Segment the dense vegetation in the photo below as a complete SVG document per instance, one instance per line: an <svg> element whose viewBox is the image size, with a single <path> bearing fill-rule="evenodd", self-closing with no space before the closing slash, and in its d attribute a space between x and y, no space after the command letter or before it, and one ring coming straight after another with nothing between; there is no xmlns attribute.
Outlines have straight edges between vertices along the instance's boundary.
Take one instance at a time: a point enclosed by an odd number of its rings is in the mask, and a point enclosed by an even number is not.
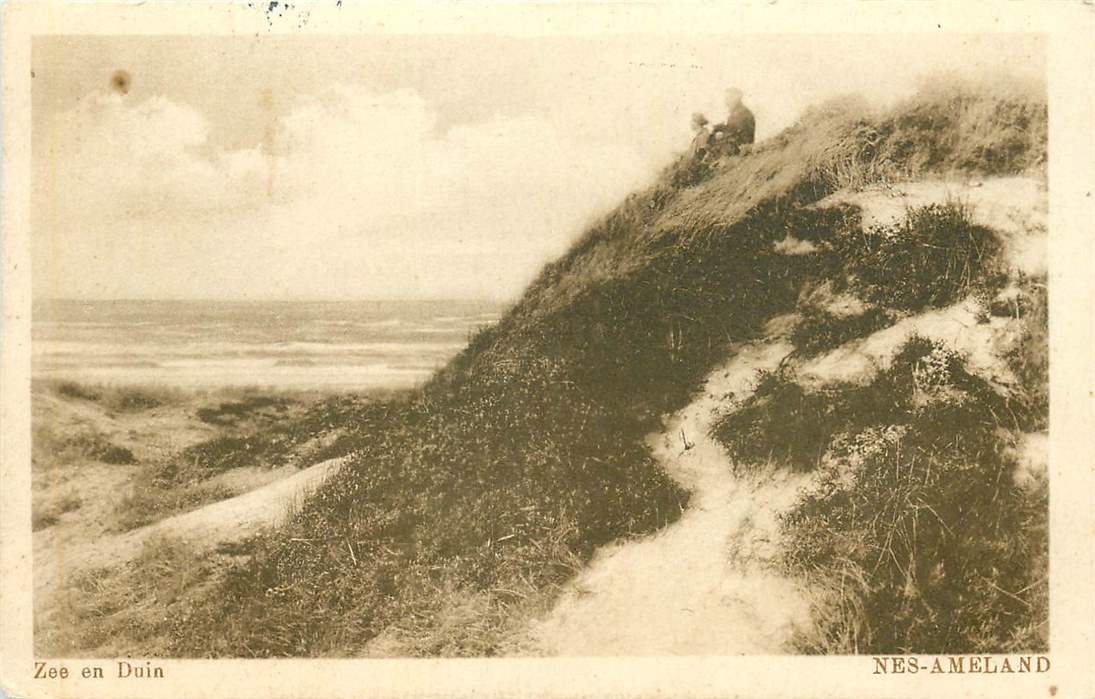
<svg viewBox="0 0 1095 699"><path fill-rule="evenodd" d="M924 277L943 273L945 281L926 288L911 286L889 305L902 309L941 303L973 285L969 270L991 256L991 236L961 219L950 209L928 211L911 223L917 235L957 224L965 237L945 256L891 243L889 235L846 240L842 234L859 230L858 212L848 207L814 208L810 205L839 188L932 173L999 173L1024 171L1044 164L1045 101L1026 88L948 83L928 89L891 112L875 116L854 100L834 102L807 113L794 127L680 186L674 186L671 168L657 184L630 197L587 232L568 254L548 266L500 323L473 338L468 348L417 394L357 413L353 460L281 529L252 542L229 572L213 586L176 595L158 631L171 637L162 652L187 655L350 655L384 649L407 654L477 655L504 652L522 621L551 602L552 596L597 546L616 538L651 532L678 517L688 497L655 464L642 441L662 414L681 407L731 343L755 338L771 318L796 308L802 290L839 275L868 298L883 299L886 279L872 265L898 265ZM775 456L818 466L835 434L854 428L858 408L837 409L830 415L775 376L768 398L810 434L809 449ZM774 245L788 235L825 244L822 258L779 254ZM834 327L825 343L841 342L880 323L877 313L851 329ZM931 440L912 417L904 439ZM877 601L878 612L895 608L890 588ZM904 416L913 408L896 403L887 414Z"/></svg>
<svg viewBox="0 0 1095 699"><path fill-rule="evenodd" d="M815 631L801 639L806 650L843 653L1003 652L1045 650L1047 601L1046 483L1043 476L1017 488L1013 477L1019 466L1007 434L1023 422L1005 397L966 370L960 357L941 344L914 337L905 344L891 366L866 386L844 386L819 394L806 392L787 377L768 377L746 417L755 429L732 435L737 453L756 458L765 447L747 443L751 437L768 444L768 454L801 469L820 469L820 479L785 519L785 565L830 591L820 608ZM780 429L769 423L787 415L794 421Z"/></svg>

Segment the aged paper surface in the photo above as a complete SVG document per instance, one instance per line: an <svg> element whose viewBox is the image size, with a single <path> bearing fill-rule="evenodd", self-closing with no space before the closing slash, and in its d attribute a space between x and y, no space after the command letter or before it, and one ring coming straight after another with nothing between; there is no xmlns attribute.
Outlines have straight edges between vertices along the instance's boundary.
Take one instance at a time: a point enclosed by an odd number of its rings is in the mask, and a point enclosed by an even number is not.
<svg viewBox="0 0 1095 699"><path fill-rule="evenodd" d="M3 300L0 455L0 687L7 696L397 696L1091 697L1095 692L1095 598L1091 229L1095 221L1095 15L1088 4L398 4L361 7L335 1L211 6L8 3L3 20Z"/></svg>

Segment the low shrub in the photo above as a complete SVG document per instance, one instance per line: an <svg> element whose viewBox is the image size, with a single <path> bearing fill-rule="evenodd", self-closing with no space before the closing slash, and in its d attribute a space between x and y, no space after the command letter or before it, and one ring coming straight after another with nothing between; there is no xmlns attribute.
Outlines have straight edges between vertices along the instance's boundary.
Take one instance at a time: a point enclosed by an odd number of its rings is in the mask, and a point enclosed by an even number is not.
<svg viewBox="0 0 1095 699"><path fill-rule="evenodd" d="M90 459L113 465L124 465L136 463L136 458L130 449L112 443L108 436L94 429L86 428L74 434L65 436L56 434L48 425L35 428L33 442L33 454L36 462L46 461L56 465L67 464L80 459Z"/></svg>
<svg viewBox="0 0 1095 699"><path fill-rule="evenodd" d="M179 392L166 387L140 386L116 386L102 389L101 402L107 409L119 412L128 413L141 412L176 402L181 398Z"/></svg>
<svg viewBox="0 0 1095 699"><path fill-rule="evenodd" d="M717 421L712 433L725 447L732 461L739 463L761 463L770 461L799 470L807 471L816 467L833 433L841 427L842 413L837 410L832 399L839 391L811 393L782 374L765 372L761 375L756 392L738 409L724 416Z"/></svg>
<svg viewBox="0 0 1095 699"><path fill-rule="evenodd" d="M256 456L265 446L263 437L258 435L248 436L220 435L184 449L179 456L171 460L171 464L177 465L183 464L211 475L241 466L253 464ZM175 475L165 470L164 475Z"/></svg>
<svg viewBox="0 0 1095 699"><path fill-rule="evenodd" d="M107 446L98 453L98 459L103 462L108 464L117 465L133 464L137 461L131 450L128 448L111 444Z"/></svg>
<svg viewBox="0 0 1095 699"><path fill-rule="evenodd" d="M873 307L859 314L848 316L839 316L820 308L810 307L803 311L801 319L792 332L790 338L798 354L807 357L814 356L836 348L852 340L862 338L893 323L894 315L881 308Z"/></svg>
<svg viewBox="0 0 1095 699"><path fill-rule="evenodd" d="M269 410L276 414L285 412L290 401L284 397L265 395L254 395L245 397L239 400L221 402L215 406L207 406L199 408L196 412L198 419L208 424L219 426L230 426L257 413L262 414Z"/></svg>
<svg viewBox="0 0 1095 699"><path fill-rule="evenodd" d="M102 394L99 390L73 381L64 380L56 382L53 386L53 390L62 397L91 401L96 401L100 399Z"/></svg>

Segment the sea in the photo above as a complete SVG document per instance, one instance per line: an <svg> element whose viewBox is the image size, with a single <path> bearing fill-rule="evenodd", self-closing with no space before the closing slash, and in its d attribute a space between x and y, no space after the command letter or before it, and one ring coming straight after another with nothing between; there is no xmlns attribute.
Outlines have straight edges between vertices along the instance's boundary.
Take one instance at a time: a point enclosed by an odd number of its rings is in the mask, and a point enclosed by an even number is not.
<svg viewBox="0 0 1095 699"><path fill-rule="evenodd" d="M34 303L32 326L32 371L35 378L68 379L87 383L118 385L163 385L184 388L260 387L299 390L354 390L407 388L421 383L462 349L475 332L498 321L502 307L487 301L347 301L325 302L241 301L115 301L51 300Z"/></svg>

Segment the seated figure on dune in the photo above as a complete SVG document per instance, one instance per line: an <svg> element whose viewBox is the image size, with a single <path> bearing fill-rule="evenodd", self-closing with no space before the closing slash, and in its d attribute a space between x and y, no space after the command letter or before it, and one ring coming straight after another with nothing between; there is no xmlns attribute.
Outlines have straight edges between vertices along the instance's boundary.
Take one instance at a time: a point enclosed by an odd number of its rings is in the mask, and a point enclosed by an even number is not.
<svg viewBox="0 0 1095 699"><path fill-rule="evenodd" d="M708 125L708 119L702 114L697 112L692 115L692 127L695 134L687 155L694 161L702 161L707 151L710 141L712 133Z"/></svg>
<svg viewBox="0 0 1095 699"><path fill-rule="evenodd" d="M700 113L693 113L691 120L691 126L694 133L693 139L686 153L677 160L670 170L670 181L673 187L686 187L695 184L703 179L709 170L705 162L709 152L712 134L706 117Z"/></svg>
<svg viewBox="0 0 1095 699"><path fill-rule="evenodd" d="M755 136L755 118L753 114L742 102L743 93L738 88L730 88L726 94L726 102L728 110L728 115L725 122L714 127L710 139L710 150L714 156L736 155L742 146L753 143Z"/></svg>

